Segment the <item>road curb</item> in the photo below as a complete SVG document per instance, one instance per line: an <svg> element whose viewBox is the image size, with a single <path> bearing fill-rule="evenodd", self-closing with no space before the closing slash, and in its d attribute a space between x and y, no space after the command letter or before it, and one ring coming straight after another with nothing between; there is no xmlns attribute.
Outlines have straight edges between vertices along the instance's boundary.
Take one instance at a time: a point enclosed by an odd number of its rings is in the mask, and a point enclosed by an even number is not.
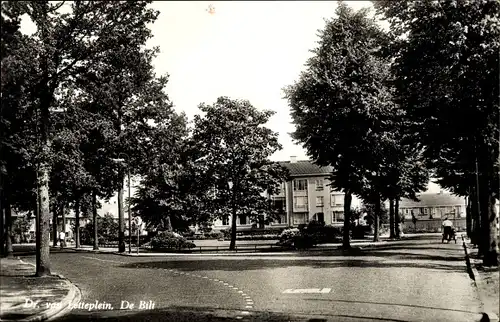
<svg viewBox="0 0 500 322"><path fill-rule="evenodd" d="M479 273L476 268L471 262L466 243L464 236L462 235L463 246L465 254L465 257L467 268L469 275L473 281L473 284L477 291L478 296L481 303L481 308L483 316L480 322L499 322L499 317L486 305L487 301L484 300L484 296L477 285L481 283L481 278Z"/></svg>
<svg viewBox="0 0 500 322"><path fill-rule="evenodd" d="M56 276L64 281L69 290L68 294L63 298L60 305L53 307L34 315L18 321L28 322L41 321L50 321L56 318L63 316L71 311L74 303L78 303L81 299L81 292L79 288L61 274L54 273L50 276ZM36 267L36 265L20 260L21 263Z"/></svg>

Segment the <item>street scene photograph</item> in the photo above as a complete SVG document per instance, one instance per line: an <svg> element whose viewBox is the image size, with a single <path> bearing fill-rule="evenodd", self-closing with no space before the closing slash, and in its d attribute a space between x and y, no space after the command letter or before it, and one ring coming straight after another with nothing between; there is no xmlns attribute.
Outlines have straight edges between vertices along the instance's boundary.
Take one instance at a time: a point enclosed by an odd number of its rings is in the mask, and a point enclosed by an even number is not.
<svg viewBox="0 0 500 322"><path fill-rule="evenodd" d="M47 321L316 322L339 321L446 322L499 321L500 103L500 0L340 1L18 1L1 1L0 226L0 321Z"/></svg>

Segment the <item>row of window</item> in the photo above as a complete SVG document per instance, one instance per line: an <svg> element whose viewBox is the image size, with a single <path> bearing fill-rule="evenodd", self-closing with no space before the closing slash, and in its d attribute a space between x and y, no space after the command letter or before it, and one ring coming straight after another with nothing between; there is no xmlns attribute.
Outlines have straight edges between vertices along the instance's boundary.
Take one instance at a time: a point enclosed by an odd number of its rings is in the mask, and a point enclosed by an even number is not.
<svg viewBox="0 0 500 322"><path fill-rule="evenodd" d="M298 224L306 224L309 220L309 214L305 213L301 214L293 213L293 224L297 225ZM342 211L329 211L331 223L340 223L344 221L344 215ZM287 224L287 218L286 214L284 214L275 219L275 224ZM239 220L239 225L246 225L251 223L248 218L248 217L244 215L238 216ZM322 221L326 220L324 213L316 213L312 218L313 220ZM226 226L230 224L229 218L222 218L222 225L226 225Z"/></svg>
<svg viewBox="0 0 500 322"><path fill-rule="evenodd" d="M344 220L344 215L342 211L332 211L329 216L331 221L329 223L327 218L325 218L325 214L323 213L318 213L314 215L311 219L324 222L327 224L334 223L342 223ZM305 213L294 213L292 219L294 225L307 224L309 221L309 214Z"/></svg>
<svg viewBox="0 0 500 322"><path fill-rule="evenodd" d="M245 225L250 224L252 223L246 215L240 215L238 216L239 220L239 225ZM287 217L285 214L278 216L275 221L275 223L280 224L288 223L287 222ZM226 226L230 224L229 217L224 217L226 218L222 218L222 225L226 225ZM264 218L265 217L260 217L256 220L262 222L263 222Z"/></svg>
<svg viewBox="0 0 500 322"><path fill-rule="evenodd" d="M457 215L460 211L460 206L442 206L438 207L426 208L423 207L411 209L403 209L403 213L407 215L414 215L421 214L419 215L436 214L437 212L442 213L452 213L454 210Z"/></svg>
<svg viewBox="0 0 500 322"><path fill-rule="evenodd" d="M297 179L293 181L293 190L296 191L306 191L307 189L308 180L306 179ZM316 191L323 191L324 189L324 184L323 179L315 179L317 180L313 180L315 185Z"/></svg>
<svg viewBox="0 0 500 322"><path fill-rule="evenodd" d="M294 196L293 198L294 204L294 208L297 209L307 209L308 207L308 197L306 196ZM344 195L331 195L330 198L331 198L330 203L331 206L342 206L344 203ZM316 199L316 206L319 207L323 207L324 205L324 196L317 196Z"/></svg>

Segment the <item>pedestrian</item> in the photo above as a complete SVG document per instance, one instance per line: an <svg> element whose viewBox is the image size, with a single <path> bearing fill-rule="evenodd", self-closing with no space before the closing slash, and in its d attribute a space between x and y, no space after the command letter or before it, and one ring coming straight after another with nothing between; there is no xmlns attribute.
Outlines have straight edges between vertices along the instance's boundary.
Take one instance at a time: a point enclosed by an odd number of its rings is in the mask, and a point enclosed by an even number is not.
<svg viewBox="0 0 500 322"><path fill-rule="evenodd" d="M450 239L451 240L453 232L452 233L453 226L453 222L448 219L448 217L446 217L442 224L443 228L443 239L447 239L449 243Z"/></svg>
<svg viewBox="0 0 500 322"><path fill-rule="evenodd" d="M59 234L60 247L61 249L65 247L66 246L65 239L65 232L63 231L62 230Z"/></svg>

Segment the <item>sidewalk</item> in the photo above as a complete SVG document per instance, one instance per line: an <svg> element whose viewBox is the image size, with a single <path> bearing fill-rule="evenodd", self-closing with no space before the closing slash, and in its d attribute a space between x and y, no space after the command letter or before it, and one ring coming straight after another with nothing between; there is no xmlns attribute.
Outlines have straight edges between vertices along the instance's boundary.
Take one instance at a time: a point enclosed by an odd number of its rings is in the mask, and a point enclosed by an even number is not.
<svg viewBox="0 0 500 322"><path fill-rule="evenodd" d="M80 292L77 287L66 279L59 275L54 275L43 277L35 277L35 268L32 264L26 263L19 259L15 258L0 258L0 321L41 321L64 315L71 310L72 303L78 302L81 297Z"/></svg>
<svg viewBox="0 0 500 322"><path fill-rule="evenodd" d="M470 262L470 271L475 283L481 301L483 305L483 310L488 316L490 321L499 321L500 310L499 287L499 275L500 275L498 267L492 268L482 267L482 261L478 256L478 249L473 246L468 238L464 237L464 248L467 256Z"/></svg>

